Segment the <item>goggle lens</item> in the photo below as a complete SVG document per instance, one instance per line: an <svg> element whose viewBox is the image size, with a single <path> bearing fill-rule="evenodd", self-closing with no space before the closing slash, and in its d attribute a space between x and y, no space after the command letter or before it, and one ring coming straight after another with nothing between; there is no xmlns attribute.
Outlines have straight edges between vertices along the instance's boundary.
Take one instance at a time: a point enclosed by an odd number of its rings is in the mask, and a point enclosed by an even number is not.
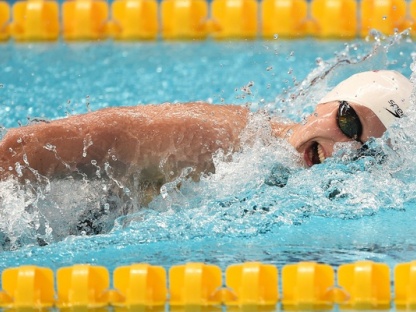
<svg viewBox="0 0 416 312"><path fill-rule="evenodd" d="M338 126L343 133L348 137L357 141L361 142L360 139L362 132L362 125L360 120L355 110L351 107L347 101L340 101L337 117L337 122Z"/></svg>

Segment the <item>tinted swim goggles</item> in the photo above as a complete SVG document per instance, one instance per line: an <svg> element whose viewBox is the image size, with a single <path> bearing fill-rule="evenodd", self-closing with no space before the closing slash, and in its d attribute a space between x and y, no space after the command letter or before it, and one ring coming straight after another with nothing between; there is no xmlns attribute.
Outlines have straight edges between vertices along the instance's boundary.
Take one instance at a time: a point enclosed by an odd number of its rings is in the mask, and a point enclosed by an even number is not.
<svg viewBox="0 0 416 312"><path fill-rule="evenodd" d="M362 134L362 125L360 120L355 110L351 107L347 101L339 101L339 106L337 116L337 122L338 126L342 132L344 134L348 137L361 143L360 138Z"/></svg>

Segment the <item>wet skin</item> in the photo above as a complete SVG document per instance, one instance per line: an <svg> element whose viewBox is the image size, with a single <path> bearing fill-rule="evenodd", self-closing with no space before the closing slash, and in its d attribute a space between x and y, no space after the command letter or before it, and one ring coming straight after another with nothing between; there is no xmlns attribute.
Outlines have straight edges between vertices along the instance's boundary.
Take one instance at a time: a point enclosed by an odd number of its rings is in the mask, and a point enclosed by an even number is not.
<svg viewBox="0 0 416 312"><path fill-rule="evenodd" d="M105 109L95 112L66 118L46 123L41 123L9 130L0 143L0 180L12 176L22 179L31 178L39 174L49 178L66 176L70 174L95 177L97 166L103 170L106 166L111 168L113 176L120 180L140 171L140 178L160 184L173 179L186 167L194 167L193 176L196 180L201 173L215 172L212 155L220 149L230 153L238 151L241 146L240 136L246 127L250 117L250 112L246 107L226 105L212 105L204 103L190 103L186 104L167 104ZM340 131L337 125L336 118L339 102L331 102L318 105L314 114L310 116L304 124L286 124L270 121L271 130L274 135L286 139L302 156L307 167L321 162L332 155L335 143L353 141ZM363 143L371 137L380 137L386 129L373 112L366 107L350 103L358 115L363 126L363 132L360 139ZM20 174L16 168L16 163L20 164Z"/></svg>
<svg viewBox="0 0 416 312"><path fill-rule="evenodd" d="M12 176L17 177L21 180L44 178L63 178L68 176L96 178L97 169L124 183L125 179L138 175L141 181L160 184L176 178L184 168L191 167L195 169L192 174L196 179L202 172L214 172L212 155L221 148L225 153L238 151L240 143L239 137L247 123L249 112L245 107L226 105L211 105L204 103L145 105L131 107L113 107L86 114L76 115L46 123L40 123L8 130L7 134L0 142L0 180Z"/></svg>
<svg viewBox="0 0 416 312"><path fill-rule="evenodd" d="M340 129L337 124L337 113L339 105L338 101L331 102L317 105L315 112L307 118L306 123L302 124L296 124L290 127L292 135L287 139L302 156L305 163L309 167L324 160L332 155L334 150L334 145L339 142L354 142L354 140L346 136ZM377 116L371 110L364 106L354 103L349 103L356 112L361 122L363 130L362 134L359 140L364 143L371 137L377 138L382 136L386 129ZM357 142L359 148L361 143Z"/></svg>

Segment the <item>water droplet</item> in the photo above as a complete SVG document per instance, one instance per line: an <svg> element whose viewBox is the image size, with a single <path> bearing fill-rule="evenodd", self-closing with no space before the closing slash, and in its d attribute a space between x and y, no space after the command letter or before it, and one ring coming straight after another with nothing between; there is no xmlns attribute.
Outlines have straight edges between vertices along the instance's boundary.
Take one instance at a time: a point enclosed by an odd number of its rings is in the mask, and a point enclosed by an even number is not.
<svg viewBox="0 0 416 312"><path fill-rule="evenodd" d="M23 175L22 171L22 167L19 162L16 162L15 165L15 170L18 176L18 177L22 177Z"/></svg>
<svg viewBox="0 0 416 312"><path fill-rule="evenodd" d="M51 145L53 144L48 143L43 147L46 149L50 151L54 151L55 150L55 146Z"/></svg>
<svg viewBox="0 0 416 312"><path fill-rule="evenodd" d="M315 61L316 65L321 66L322 66L324 62L322 58L321 57L317 57Z"/></svg>
<svg viewBox="0 0 416 312"><path fill-rule="evenodd" d="M88 94L86 97L86 107L88 112L90 112L91 111L90 106L90 98Z"/></svg>
<svg viewBox="0 0 416 312"><path fill-rule="evenodd" d="M168 195L167 189L165 185L163 185L160 189L160 193L163 199L165 199L169 196Z"/></svg>

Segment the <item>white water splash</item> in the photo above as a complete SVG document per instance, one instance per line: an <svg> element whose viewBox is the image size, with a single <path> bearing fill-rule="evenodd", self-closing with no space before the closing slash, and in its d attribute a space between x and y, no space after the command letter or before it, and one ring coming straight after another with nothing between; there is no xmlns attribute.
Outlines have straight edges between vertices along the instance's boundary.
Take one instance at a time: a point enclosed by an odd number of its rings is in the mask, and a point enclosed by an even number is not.
<svg viewBox="0 0 416 312"><path fill-rule="evenodd" d="M249 142L240 153L225 155L220 152L214 157L216 173L203 176L197 184L186 179L187 172L178 180L162 186L161 195L157 197L145 208L140 207L141 192L112 178L112 168L107 165L104 169L111 183L97 176L95 180L75 179L56 180L40 185L20 185L12 180L0 182L0 225L2 248L13 249L35 244L47 244L77 235L93 234L128 230L125 235L130 235L139 242L226 235L245 236L279 230L282 225L301 224L311 216L351 219L373 214L382 209L402 209L406 204L415 200L415 182L416 167L413 160L415 153L416 114L413 107L407 118L390 129L383 138L375 141L374 145L386 155L386 160L380 163L371 155L355 160L348 147L340 147L339 154L324 163L307 170L299 166L298 157L291 147L285 142L272 138L261 113L254 118L243 139ZM306 78L266 107L269 112L280 112L284 106L283 117L299 120L310 113L316 102L328 88L354 71L392 66L388 56L390 49L401 45L402 34L383 39L378 34L375 42L364 48L355 43L347 44L344 50L327 60L317 60L316 68L310 72ZM84 142L84 153L88 153L90 142L87 137ZM413 62L412 67L413 75L411 79L416 80ZM46 146L50 151L54 152L53 146Z"/></svg>

